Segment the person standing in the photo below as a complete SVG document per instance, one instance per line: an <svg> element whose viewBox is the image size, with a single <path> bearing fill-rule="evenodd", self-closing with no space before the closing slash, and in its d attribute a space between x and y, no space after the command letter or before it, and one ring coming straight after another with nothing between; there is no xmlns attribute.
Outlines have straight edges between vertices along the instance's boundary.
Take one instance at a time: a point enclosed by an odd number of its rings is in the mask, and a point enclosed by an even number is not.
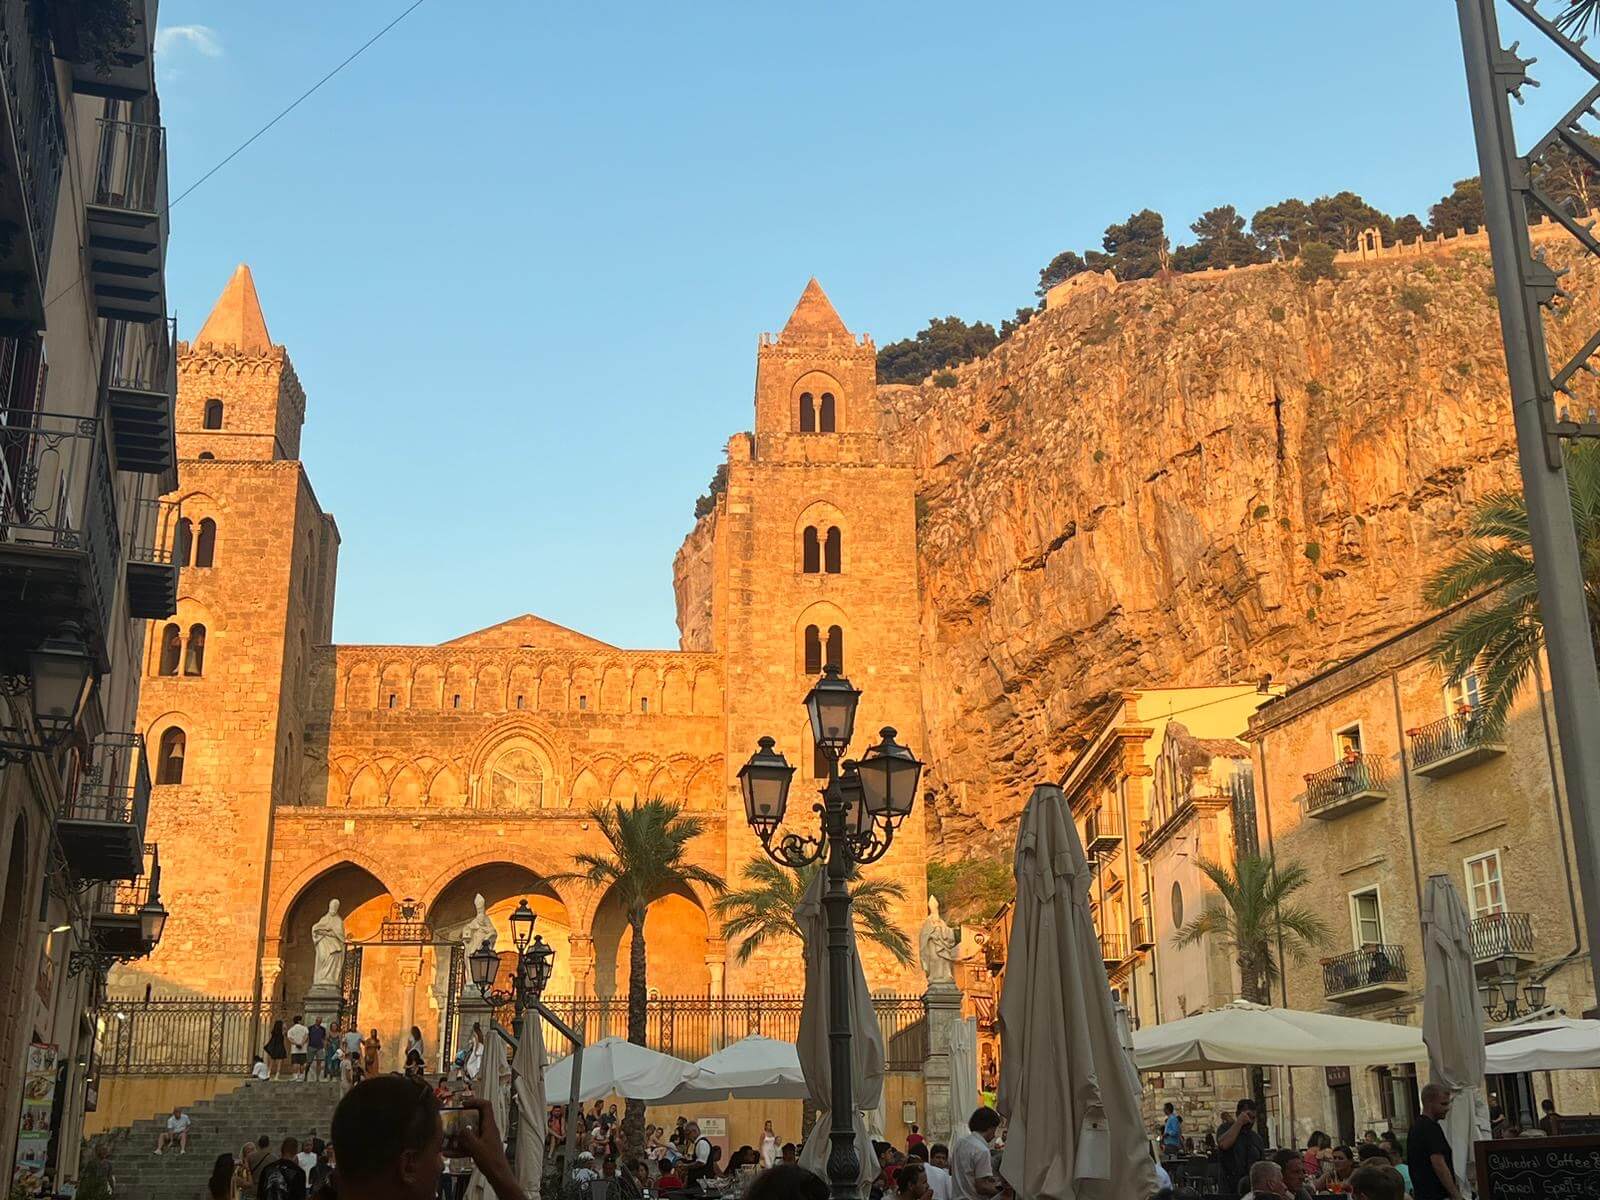
<svg viewBox="0 0 1600 1200"><path fill-rule="evenodd" d="M307 1188L307 1177L297 1161L299 1147L295 1138L289 1136L281 1144L279 1157L263 1168L257 1189L259 1200L306 1200Z"/></svg>
<svg viewBox="0 0 1600 1200"><path fill-rule="evenodd" d="M1266 1158L1264 1140L1256 1129L1257 1109L1255 1101L1249 1097L1237 1101L1234 1120L1218 1128L1216 1139L1223 1176L1223 1191L1232 1196L1243 1190L1253 1164Z"/></svg>
<svg viewBox="0 0 1600 1200"><path fill-rule="evenodd" d="M378 1030L374 1027L370 1032L363 1046L363 1073L367 1076L374 1076L379 1073L380 1067L381 1042Z"/></svg>
<svg viewBox="0 0 1600 1200"><path fill-rule="evenodd" d="M999 1115L994 1109L984 1106L974 1111L968 1122L968 1130L957 1139L950 1152L951 1200L980 1200L997 1195L1001 1189L994 1173L990 1148L1000 1125Z"/></svg>
<svg viewBox="0 0 1600 1200"><path fill-rule="evenodd" d="M297 1080L305 1080L307 1071L307 1051L309 1039L309 1030L303 1023L302 1015L297 1014L285 1033L290 1053L290 1062Z"/></svg>
<svg viewBox="0 0 1600 1200"><path fill-rule="evenodd" d="M288 1050L284 1022L280 1017L274 1023L263 1049L271 1064L270 1077L275 1080L279 1077L288 1054Z"/></svg>
<svg viewBox="0 0 1600 1200"><path fill-rule="evenodd" d="M781 1142L775 1134L772 1121L768 1118L765 1122L760 1142L760 1157L762 1168L770 1168L776 1162Z"/></svg>
<svg viewBox="0 0 1600 1200"><path fill-rule="evenodd" d="M1559 1132L1560 1115L1557 1111L1552 1098L1546 1098L1541 1103L1542 1115L1538 1122L1538 1126L1547 1136L1557 1136Z"/></svg>
<svg viewBox="0 0 1600 1200"><path fill-rule="evenodd" d="M1182 1117L1177 1114L1173 1103L1168 1102L1164 1104L1164 1117L1161 1138L1161 1145L1164 1157L1174 1157L1180 1155L1183 1151L1182 1128Z"/></svg>
<svg viewBox="0 0 1600 1200"><path fill-rule="evenodd" d="M1438 1083L1428 1083L1420 1094L1421 1113L1414 1120L1407 1137L1407 1161L1415 1200L1461 1200L1461 1192L1454 1173L1452 1151L1442 1125L1451 1105L1450 1090Z"/></svg>
<svg viewBox="0 0 1600 1200"><path fill-rule="evenodd" d="M404 1057L404 1064L406 1073L420 1075L424 1068L424 1044L420 1028L414 1025L411 1029L405 1046Z"/></svg>
<svg viewBox="0 0 1600 1200"><path fill-rule="evenodd" d="M323 1078L325 1050L328 1041L327 1032L320 1017L314 1019L307 1033L307 1078L314 1082Z"/></svg>

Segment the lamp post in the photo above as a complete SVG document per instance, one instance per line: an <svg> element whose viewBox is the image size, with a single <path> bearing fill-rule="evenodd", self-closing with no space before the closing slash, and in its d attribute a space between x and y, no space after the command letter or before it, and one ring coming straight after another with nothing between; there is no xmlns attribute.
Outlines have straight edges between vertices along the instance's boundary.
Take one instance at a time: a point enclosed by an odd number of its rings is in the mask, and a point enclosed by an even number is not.
<svg viewBox="0 0 1600 1200"><path fill-rule="evenodd" d="M1536 1012L1544 1007L1547 989L1543 983L1530 982L1525 985L1519 1000L1516 972L1518 961L1516 954L1506 954L1497 959L1498 974L1484 982L1479 989L1484 1012L1491 1021L1503 1022Z"/></svg>
<svg viewBox="0 0 1600 1200"><path fill-rule="evenodd" d="M881 729L881 742L869 747L859 762L842 758L852 739L860 692L830 663L805 699L814 743L827 760L828 777L813 811L821 815L816 837L789 831L780 834L794 771L770 737L760 737L757 750L738 773L748 821L769 857L781 865L797 870L825 858L825 884L822 901L827 920L829 1061L831 1074L829 1184L834 1200L858 1197L860 1161L855 1145L850 998L851 961L849 877L857 866L877 861L887 853L898 827L911 812L923 763L896 741L893 727Z"/></svg>
<svg viewBox="0 0 1600 1200"><path fill-rule="evenodd" d="M32 715L33 733L19 740L14 736L0 740L0 765L23 762L33 754L51 751L61 744L76 726L99 679L80 627L71 622L64 624L27 655L27 673L0 676L0 695L27 697Z"/></svg>
<svg viewBox="0 0 1600 1200"><path fill-rule="evenodd" d="M486 941L467 958L471 979L485 1001L495 1007L510 1003L513 1007L513 1039L519 1047L524 1033L526 1012L531 1009L555 1026L574 1046L574 1065L566 1124L566 1171L570 1174L575 1160L578 1103L583 1043L579 1035L547 1008L541 999L553 969L555 951L534 930L537 918L524 896L510 918L513 942L518 956L516 970L509 987L500 991L493 990L499 967L499 956ZM520 1109L513 1096L509 1111L508 1128L505 1132L509 1147L509 1157L514 1162Z"/></svg>

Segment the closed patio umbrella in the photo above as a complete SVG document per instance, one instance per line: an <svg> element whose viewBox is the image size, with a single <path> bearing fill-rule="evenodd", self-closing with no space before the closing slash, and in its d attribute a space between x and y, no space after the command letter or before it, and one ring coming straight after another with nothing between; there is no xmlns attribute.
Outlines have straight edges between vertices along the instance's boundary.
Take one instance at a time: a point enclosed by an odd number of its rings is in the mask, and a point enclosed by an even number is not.
<svg viewBox="0 0 1600 1200"><path fill-rule="evenodd" d="M800 1062L818 1118L801 1152L800 1164L827 1180L832 1075L829 1056L827 919L821 902L826 870L819 870L803 895L795 913L804 941L804 998L796 1043ZM862 1187L869 1186L879 1172L863 1113L880 1107L887 1049L860 963L853 924L848 933L852 966L850 985L852 1093L856 1111L852 1114Z"/></svg>
<svg viewBox="0 0 1600 1200"><path fill-rule="evenodd" d="M1453 1103L1445 1121L1445 1132L1451 1147L1456 1177L1466 1195L1472 1192L1468 1160L1473 1142L1491 1136L1484 1090L1486 1061L1474 967L1470 918L1449 876L1430 875L1424 888L1421 911L1426 977L1422 1033L1428 1052L1431 1080L1450 1088Z"/></svg>
<svg viewBox="0 0 1600 1200"><path fill-rule="evenodd" d="M484 1047L482 1065L474 1090L477 1097L489 1102L497 1126L503 1134L507 1127L510 1108L510 1069L504 1041L498 1028L491 1030ZM467 1200L485 1200L494 1193L486 1177L474 1166L467 1188Z"/></svg>
<svg viewBox="0 0 1600 1200"><path fill-rule="evenodd" d="M1037 785L1022 815L1015 855L1016 897L999 1012L1001 1063L997 1108L1008 1123L1001 1173L1020 1196L1035 1200L1123 1200L1153 1196L1157 1188L1134 1075L1119 1040L1111 993L1089 907L1090 873L1083 849L1058 785Z"/></svg>
<svg viewBox="0 0 1600 1200"><path fill-rule="evenodd" d="M544 1079L544 1054L542 1021L536 1012L530 1011L525 1014L522 1034L512 1060L514 1097L518 1115L518 1128L514 1146L515 1166L518 1181L529 1200L540 1200L547 1119L547 1106Z"/></svg>
<svg viewBox="0 0 1600 1200"><path fill-rule="evenodd" d="M948 1131L930 1131L933 1135L944 1134L950 1143L966 1129L966 1123L970 1116L980 1105L978 1082L978 1057L976 1017L968 1017L955 1022L951 1028L949 1047L951 1070L951 1108L955 1127Z"/></svg>

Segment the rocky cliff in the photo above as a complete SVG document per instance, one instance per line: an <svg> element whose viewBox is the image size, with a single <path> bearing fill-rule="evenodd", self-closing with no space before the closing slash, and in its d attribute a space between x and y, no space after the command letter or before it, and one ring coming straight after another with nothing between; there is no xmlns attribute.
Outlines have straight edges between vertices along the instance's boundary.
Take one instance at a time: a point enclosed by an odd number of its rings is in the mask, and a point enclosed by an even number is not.
<svg viewBox="0 0 1600 1200"><path fill-rule="evenodd" d="M1418 584L1460 533L1475 497L1514 480L1513 439L1487 254L1471 249L1344 268L1338 281L1302 282L1291 265L1084 289L1036 318L986 358L957 369L955 386L882 387L885 425L912 443L921 473L917 506L922 577L924 701L929 736L931 844L949 855L1001 851L1032 782L1063 770L1110 693L1124 687L1295 680L1399 630L1422 615ZM1580 316L1554 322L1558 338L1581 339L1595 311L1596 275L1574 275ZM705 561L703 523L680 554L680 569ZM704 604L691 604L685 645L704 637ZM702 585L679 579L680 595L700 596Z"/></svg>

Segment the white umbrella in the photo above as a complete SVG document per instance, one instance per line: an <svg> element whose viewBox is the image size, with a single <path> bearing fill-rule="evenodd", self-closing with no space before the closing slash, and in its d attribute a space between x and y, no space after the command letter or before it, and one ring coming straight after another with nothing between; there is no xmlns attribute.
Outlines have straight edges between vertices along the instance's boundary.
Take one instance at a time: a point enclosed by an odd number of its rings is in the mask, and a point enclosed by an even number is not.
<svg viewBox="0 0 1600 1200"><path fill-rule="evenodd" d="M662 1100L662 1104L679 1104L731 1098L748 1099L805 1099L809 1094L795 1044L752 1034L694 1063L706 1075L701 1083L680 1088Z"/></svg>
<svg viewBox="0 0 1600 1200"><path fill-rule="evenodd" d="M497 1030L491 1030L483 1049L480 1072L473 1089L477 1097L489 1102L497 1128L503 1132L507 1126L511 1102L509 1085L510 1071L504 1041ZM483 1200L493 1194L489 1181L475 1166L467 1187L468 1200Z"/></svg>
<svg viewBox="0 0 1600 1200"><path fill-rule="evenodd" d="M1474 967L1470 918L1449 876L1437 874L1429 876L1423 892L1421 914L1426 982L1424 995L1423 1038L1428 1049L1431 1082L1442 1084L1451 1090L1452 1104L1445 1121L1445 1133L1451 1147L1456 1178L1470 1195L1472 1175L1467 1165L1473 1142L1491 1137L1484 1087L1486 1061Z"/></svg>
<svg viewBox="0 0 1600 1200"><path fill-rule="evenodd" d="M827 869L819 869L794 912L804 940L804 997L796 1046L811 1099L819 1111L817 1121L801 1152L800 1164L826 1180L829 1140L832 1073L829 1056L827 919L820 901ZM852 919L847 935L852 966L850 988L852 1095L857 1111L852 1114L862 1187L869 1186L880 1172L862 1113L880 1106L886 1057L885 1043L860 962Z"/></svg>
<svg viewBox="0 0 1600 1200"><path fill-rule="evenodd" d="M514 1149L518 1181L529 1200L540 1200L548 1106L544 1082L545 1063L542 1022L536 1011L525 1013L522 1036L513 1057L514 1098L518 1114L518 1129Z"/></svg>
<svg viewBox="0 0 1600 1200"><path fill-rule="evenodd" d="M1364 1066L1426 1061L1427 1051L1418 1028L1410 1026L1258 1005L1242 1000L1172 1022L1142 1028L1133 1034L1135 1064L1140 1071L1199 1071L1256 1066Z"/></svg>
<svg viewBox="0 0 1600 1200"><path fill-rule="evenodd" d="M951 1112L954 1128L948 1131L930 1130L930 1136L945 1133L950 1144L965 1130L968 1118L980 1105L978 1082L978 1058L976 1017L968 1017L952 1023L949 1037Z"/></svg>
<svg viewBox="0 0 1600 1200"><path fill-rule="evenodd" d="M1489 1047L1486 1053L1486 1069L1488 1074L1512 1074L1525 1072L1584 1069L1600 1070L1600 1020L1569 1020L1559 1027L1499 1042Z"/></svg>
<svg viewBox="0 0 1600 1200"><path fill-rule="evenodd" d="M1109 1200L1152 1196L1157 1189L1134 1074L1119 1043L1111 994L1089 909L1090 871L1059 786L1037 785L1022 815L1014 863L1016 894L999 1015L1002 1063L996 1107L1008 1123L1001 1173L1019 1195L1034 1200Z"/></svg>
<svg viewBox="0 0 1600 1200"><path fill-rule="evenodd" d="M616 1037L608 1037L584 1048L578 1100L585 1102L614 1095L625 1098L654 1102L686 1084L701 1084L703 1073L692 1064ZM571 1085L572 1057L568 1056L549 1066L544 1079L545 1095L569 1097Z"/></svg>

